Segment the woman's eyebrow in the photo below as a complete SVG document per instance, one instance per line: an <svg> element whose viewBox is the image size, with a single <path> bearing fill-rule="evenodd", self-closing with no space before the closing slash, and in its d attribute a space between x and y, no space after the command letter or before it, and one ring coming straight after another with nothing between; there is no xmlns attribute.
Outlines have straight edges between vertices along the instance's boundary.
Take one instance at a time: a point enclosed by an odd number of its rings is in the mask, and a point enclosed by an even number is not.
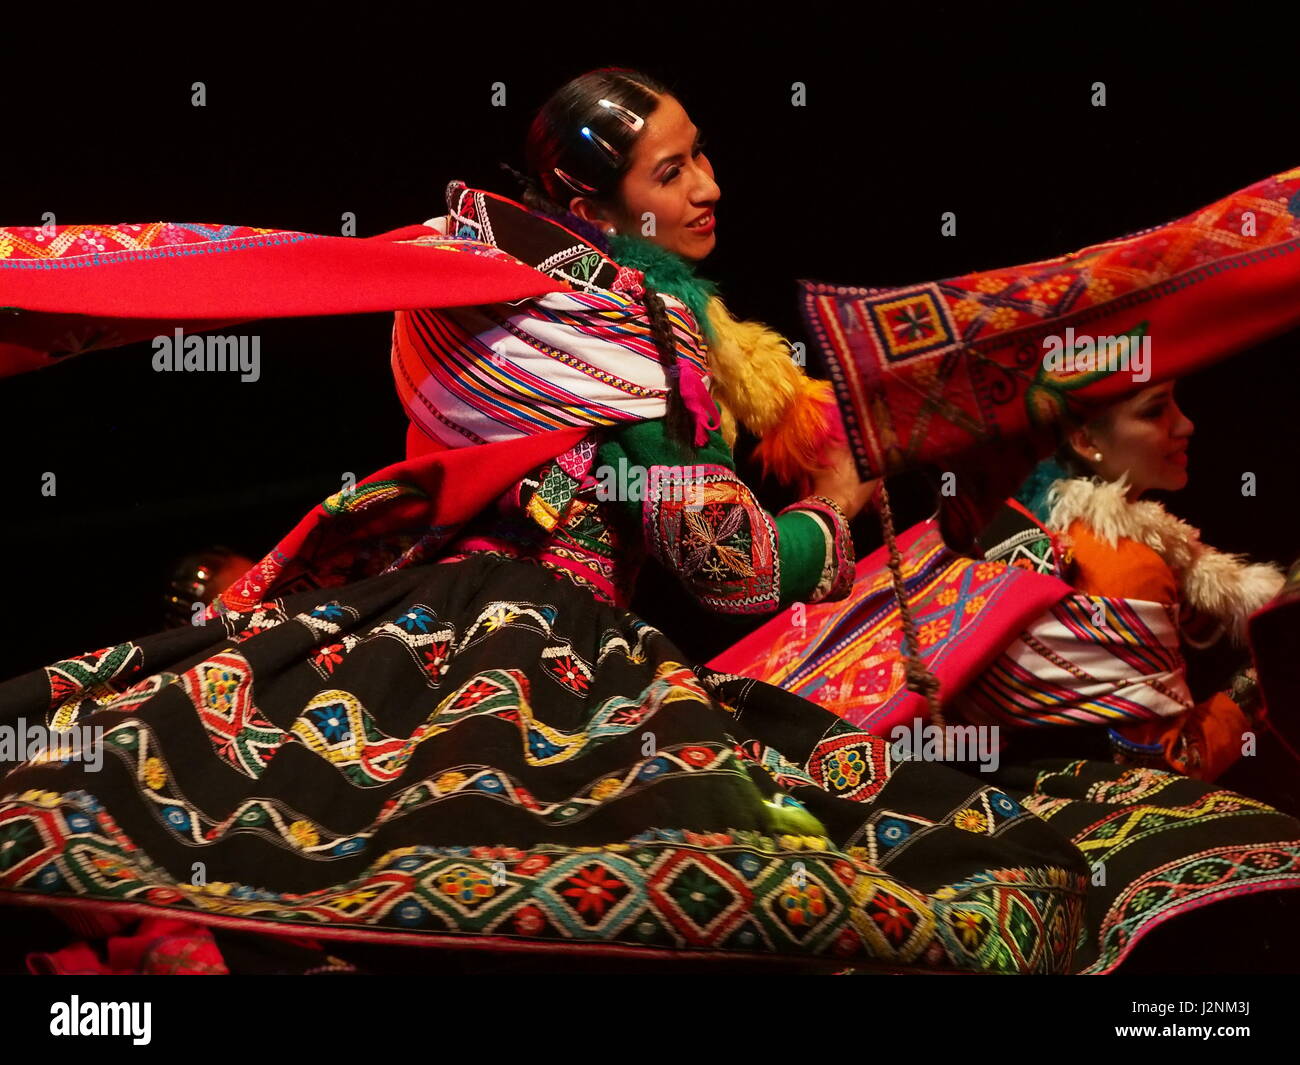
<svg viewBox="0 0 1300 1065"><path fill-rule="evenodd" d="M664 157L655 164L656 171L663 167L664 165L685 158L684 153L678 152ZM697 126L692 139L692 147L700 140L700 132Z"/></svg>

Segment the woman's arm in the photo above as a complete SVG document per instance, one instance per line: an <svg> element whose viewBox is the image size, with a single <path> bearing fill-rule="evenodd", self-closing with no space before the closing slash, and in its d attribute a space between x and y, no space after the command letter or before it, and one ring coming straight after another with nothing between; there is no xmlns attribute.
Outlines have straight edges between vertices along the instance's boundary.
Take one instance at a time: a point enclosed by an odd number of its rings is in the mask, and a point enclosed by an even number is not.
<svg viewBox="0 0 1300 1065"><path fill-rule="evenodd" d="M848 520L836 501L808 497L773 515L763 509L751 490L737 477L730 451L718 432L712 432L705 446L685 454L667 439L663 418L611 430L598 452L595 475L628 488L611 499L641 529L650 554L676 574L692 597L714 611L739 614L772 613L792 603L845 598L852 584L855 560Z"/></svg>

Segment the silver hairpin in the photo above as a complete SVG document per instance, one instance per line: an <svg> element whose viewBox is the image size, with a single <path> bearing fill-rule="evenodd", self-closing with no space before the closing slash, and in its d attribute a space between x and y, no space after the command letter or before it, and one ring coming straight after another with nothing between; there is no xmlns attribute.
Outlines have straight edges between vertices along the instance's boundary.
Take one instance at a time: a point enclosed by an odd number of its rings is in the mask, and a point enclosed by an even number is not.
<svg viewBox="0 0 1300 1065"><path fill-rule="evenodd" d="M627 108L612 101L603 98L598 101L598 105L610 111L626 125L633 132L639 132L644 125L645 119Z"/></svg>
<svg viewBox="0 0 1300 1065"><path fill-rule="evenodd" d="M574 191L580 195L593 195L598 191L593 187L579 181L557 167L553 168L554 174Z"/></svg>
<svg viewBox="0 0 1300 1065"><path fill-rule="evenodd" d="M622 155L606 141L585 125L581 130L583 136L605 153L611 164L616 167L621 163Z"/></svg>

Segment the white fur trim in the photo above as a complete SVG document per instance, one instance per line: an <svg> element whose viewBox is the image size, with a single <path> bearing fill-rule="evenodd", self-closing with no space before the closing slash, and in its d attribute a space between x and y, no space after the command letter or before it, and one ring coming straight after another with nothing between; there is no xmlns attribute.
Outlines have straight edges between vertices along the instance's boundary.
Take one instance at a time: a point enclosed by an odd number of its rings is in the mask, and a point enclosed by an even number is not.
<svg viewBox="0 0 1300 1065"><path fill-rule="evenodd" d="M1056 481L1047 494L1050 510L1046 526L1054 532L1064 532L1076 520L1083 521L1101 540L1114 548L1119 538L1134 540L1154 550L1173 570L1184 598L1191 606L1225 623L1236 642L1244 643L1246 619L1277 594L1285 580L1282 570L1272 563L1248 563L1243 556L1218 551L1201 542L1199 530L1172 515L1157 501L1128 502L1126 477L1113 482L1102 482L1084 477Z"/></svg>

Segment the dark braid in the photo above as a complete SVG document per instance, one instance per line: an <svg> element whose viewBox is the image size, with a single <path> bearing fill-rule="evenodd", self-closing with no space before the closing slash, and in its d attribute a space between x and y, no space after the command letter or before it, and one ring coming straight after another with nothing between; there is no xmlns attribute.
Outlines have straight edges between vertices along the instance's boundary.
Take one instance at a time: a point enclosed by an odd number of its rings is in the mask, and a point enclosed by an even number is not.
<svg viewBox="0 0 1300 1065"><path fill-rule="evenodd" d="M938 698L940 683L938 679L925 664L919 653L916 628L907 595L902 570L901 555L897 544L890 497L883 477L879 486L879 511L884 535L889 551L889 562L894 594L899 610L906 651L903 655L907 689L923 696L927 702L931 721L938 726L945 724Z"/></svg>
<svg viewBox="0 0 1300 1065"><path fill-rule="evenodd" d="M566 209L547 196L534 178L519 171L506 163L502 162L498 165L513 177L520 189L520 200L526 206L541 213L558 217L568 214Z"/></svg>
<svg viewBox="0 0 1300 1065"><path fill-rule="evenodd" d="M675 338L666 308L659 294L646 279L643 283L645 291L645 304L659 358L668 375L667 411L665 421L666 434L669 441L689 455L693 453L693 421L684 403L680 390L678 356Z"/></svg>

